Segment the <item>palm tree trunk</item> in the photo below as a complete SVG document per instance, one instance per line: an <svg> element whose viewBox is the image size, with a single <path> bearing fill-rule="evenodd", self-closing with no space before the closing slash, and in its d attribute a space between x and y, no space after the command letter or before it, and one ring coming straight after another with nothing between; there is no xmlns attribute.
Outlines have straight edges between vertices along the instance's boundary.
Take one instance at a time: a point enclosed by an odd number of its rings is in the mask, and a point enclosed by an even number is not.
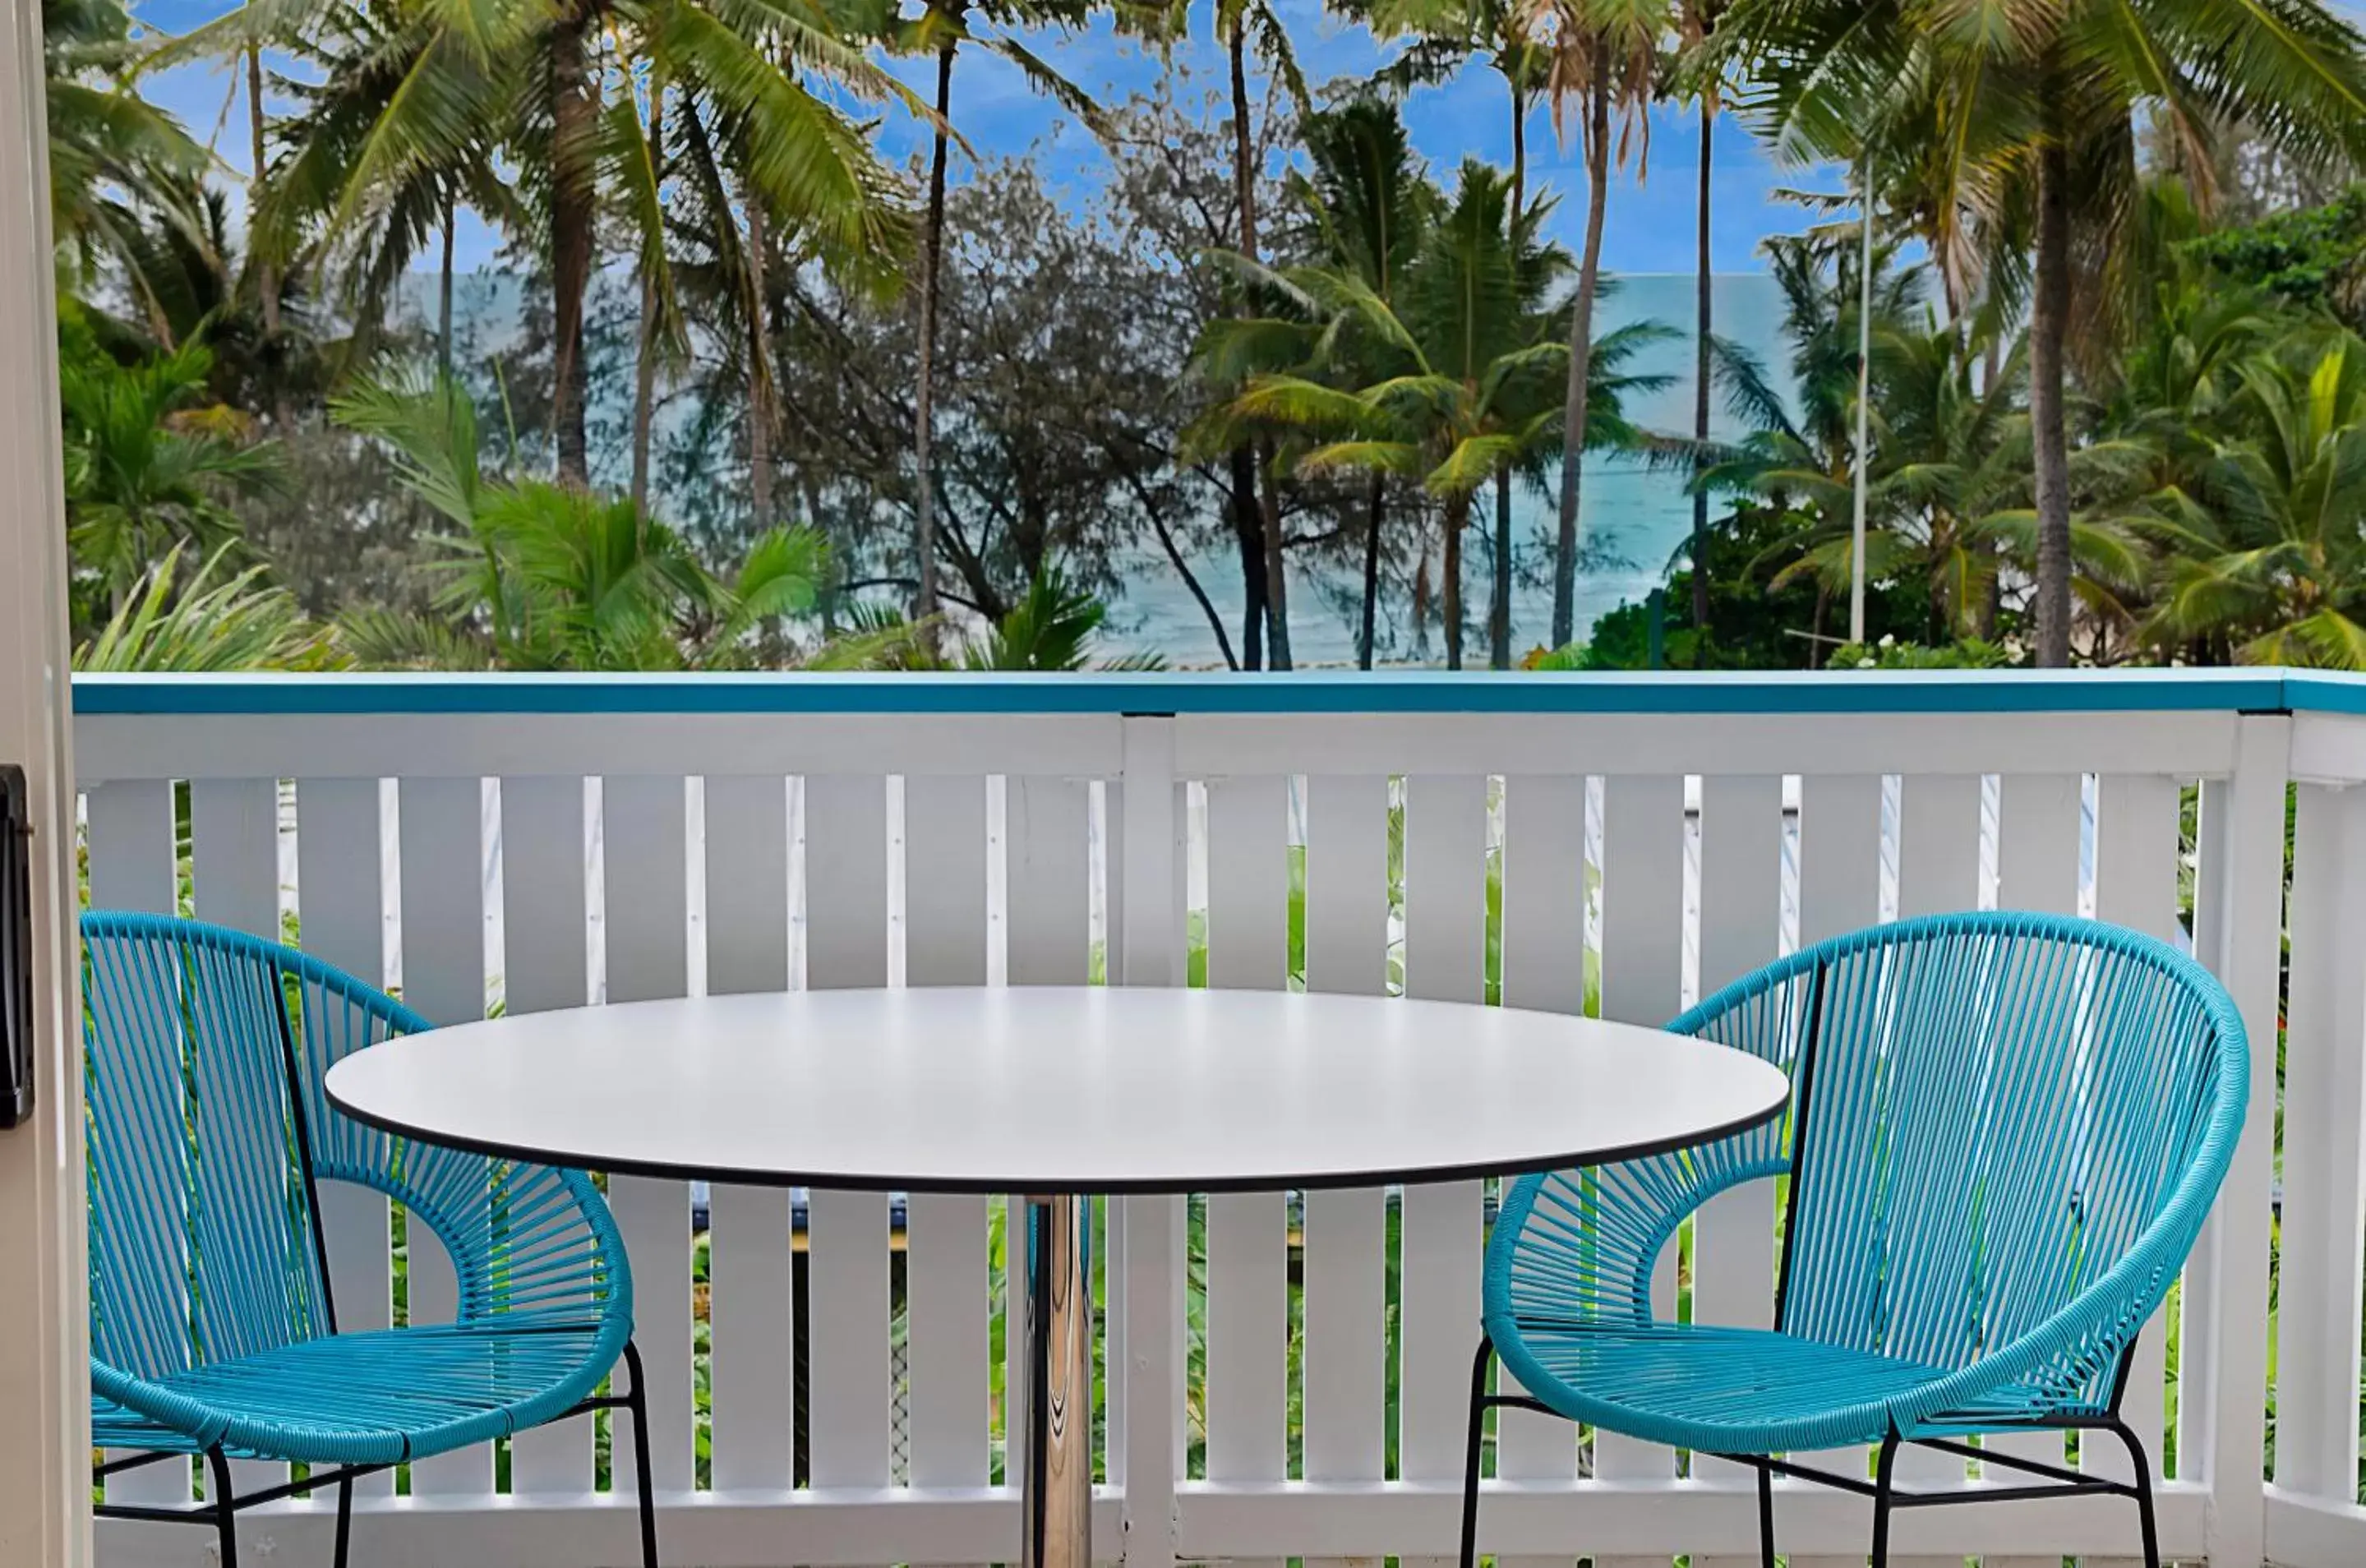
<svg viewBox="0 0 2366 1568"><path fill-rule="evenodd" d="M1258 671L1264 668L1264 630L1267 619L1266 576L1261 513L1256 501L1256 462L1251 447L1244 445L1234 447L1229 455L1231 479L1230 514L1239 555L1244 588L1241 669Z"/></svg>
<svg viewBox="0 0 2366 1568"><path fill-rule="evenodd" d="M589 483L585 403L588 380L583 355L584 319L594 243L596 112L587 53L593 28L587 0L575 0L562 9L551 31L550 89L553 117L551 220L554 356L553 422L560 482L580 487Z"/></svg>
<svg viewBox="0 0 2366 1568"><path fill-rule="evenodd" d="M1257 482L1266 583L1265 591L1271 666L1276 671L1291 669L1282 524L1270 442L1256 441L1253 466ZM1234 132L1234 174L1240 221L1242 254L1254 262L1258 256L1255 185L1257 172L1251 133L1245 60L1245 21L1236 17L1228 45Z"/></svg>
<svg viewBox="0 0 2366 1568"><path fill-rule="evenodd" d="M1512 579L1513 575L1512 499L1513 476L1507 471L1498 474L1496 484L1493 574L1493 599L1490 615L1490 665L1498 671L1510 669ZM1520 81L1514 75L1510 81L1513 158L1511 174L1510 220L1515 243L1524 210L1526 152L1525 138L1526 94Z"/></svg>
<svg viewBox="0 0 2366 1568"><path fill-rule="evenodd" d="M656 276L650 273L642 279L641 312L637 350L635 400L633 416L631 499L637 513L646 513L648 506L659 339L658 322L659 304ZM661 181L664 168L664 106L666 85L661 73L652 78L648 140L651 167Z"/></svg>
<svg viewBox="0 0 2366 1568"><path fill-rule="evenodd" d="M2037 663L2042 667L2063 667L2068 663L2071 617L2069 500L2064 402L2065 353L2070 290L2069 221L2067 155L2057 142L2049 141L2040 153L2035 239L2036 254L2031 319L2029 408L2031 415L2038 528L2036 558L2035 636Z"/></svg>
<svg viewBox="0 0 2366 1568"><path fill-rule="evenodd" d="M756 530L771 528L773 518L773 481L772 446L775 414L766 347L765 310L766 226L762 200L751 185L744 193L748 215L747 344L749 385L748 434L751 513Z"/></svg>
<svg viewBox="0 0 2366 1568"><path fill-rule="evenodd" d="M1462 536L1470 512L1470 495L1459 491L1447 498L1444 521L1442 614L1446 649L1446 665L1449 671L1460 671L1463 661L1463 637L1461 587Z"/></svg>
<svg viewBox="0 0 2366 1568"><path fill-rule="evenodd" d="M1714 101L1704 93L1700 107L1700 146L1696 198L1696 373L1694 434L1696 443L1706 445L1709 433L1713 313L1711 256L1712 141L1715 119ZM1705 647L1711 632L1708 558L1708 495L1698 490L1692 499L1692 621L1701 647Z"/></svg>
<svg viewBox="0 0 2366 1568"><path fill-rule="evenodd" d="M1574 594L1584 437L1587 427L1593 315L1606 211L1609 155L1609 83L1607 56L1598 50L1590 96L1586 152L1590 184L1587 220L1576 295L1572 304L1555 576L1552 633L1555 646L1566 646L1574 637Z"/></svg>
<svg viewBox="0 0 2366 1568"><path fill-rule="evenodd" d="M264 84L259 41L248 47L246 63L250 119L252 174L249 189L249 243L255 265L261 320L266 356L276 351L281 333L280 279L269 243L252 218L261 206L266 173L266 117L263 100ZM273 407L274 425L284 437L292 431L293 415L283 378L274 377Z"/></svg>
<svg viewBox="0 0 2366 1568"><path fill-rule="evenodd" d="M1367 535L1364 553L1360 627L1358 637L1358 668L1368 671L1373 667L1380 545L1386 498L1386 475L1377 472L1371 476L1368 504Z"/></svg>
<svg viewBox="0 0 2366 1568"><path fill-rule="evenodd" d="M916 483L915 536L916 588L912 613L923 621L938 613L933 564L935 547L932 444L933 373L941 246L944 239L951 85L957 45L949 41L941 47L937 62L936 124L933 132L928 209L922 239L923 275L918 307L914 443Z"/></svg>
<svg viewBox="0 0 2366 1568"><path fill-rule="evenodd" d="M454 284L454 255L456 237L456 203L452 191L447 187L444 194L438 280L438 318L437 339L439 380L449 382L452 372Z"/></svg>
<svg viewBox="0 0 2366 1568"><path fill-rule="evenodd" d="M1507 470L1497 474L1495 488L1495 524L1493 538L1493 592L1490 613L1490 667L1498 671L1510 669L1510 607L1512 579L1512 474Z"/></svg>

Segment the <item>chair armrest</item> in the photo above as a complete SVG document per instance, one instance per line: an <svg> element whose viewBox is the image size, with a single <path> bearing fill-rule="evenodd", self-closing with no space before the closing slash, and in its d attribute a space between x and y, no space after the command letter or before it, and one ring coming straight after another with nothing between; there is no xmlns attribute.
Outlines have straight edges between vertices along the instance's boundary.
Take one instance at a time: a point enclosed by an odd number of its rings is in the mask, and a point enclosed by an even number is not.
<svg viewBox="0 0 2366 1568"><path fill-rule="evenodd" d="M1733 1188L1788 1172L1787 1162L1764 1157L1730 1141L1594 1168L1525 1176L1507 1192L1490 1238L1483 1297L1488 1322L1541 1315L1628 1325L1652 1321L1651 1281L1657 1258L1685 1219L1716 1196Z"/></svg>

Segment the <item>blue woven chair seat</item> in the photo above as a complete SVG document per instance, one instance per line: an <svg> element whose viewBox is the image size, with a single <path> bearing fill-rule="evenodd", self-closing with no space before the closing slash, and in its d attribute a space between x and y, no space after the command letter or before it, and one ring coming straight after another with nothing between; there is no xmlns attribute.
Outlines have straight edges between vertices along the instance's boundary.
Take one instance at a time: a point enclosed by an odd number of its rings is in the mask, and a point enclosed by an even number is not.
<svg viewBox="0 0 2366 1568"><path fill-rule="evenodd" d="M335 1335L273 1348L161 1377L125 1395L171 1423L93 1393L93 1441L102 1446L196 1453L219 1446L229 1456L316 1463L389 1463L421 1458L513 1433L564 1414L595 1391L614 1359L597 1321L511 1314L493 1321Z"/></svg>
<svg viewBox="0 0 2366 1568"><path fill-rule="evenodd" d="M1570 1419L1626 1432L1648 1426L1662 1442L1714 1453L1773 1453L1791 1449L1877 1442L1892 1430L1908 1437L1995 1429L2026 1408L2032 1391L2011 1384L1941 1416L1921 1416L1920 1396L1949 1375L1944 1370L1884 1355L1805 1340L1781 1332L1669 1323L1619 1326L1521 1324L1515 1342L1544 1377L1528 1385L1540 1402Z"/></svg>

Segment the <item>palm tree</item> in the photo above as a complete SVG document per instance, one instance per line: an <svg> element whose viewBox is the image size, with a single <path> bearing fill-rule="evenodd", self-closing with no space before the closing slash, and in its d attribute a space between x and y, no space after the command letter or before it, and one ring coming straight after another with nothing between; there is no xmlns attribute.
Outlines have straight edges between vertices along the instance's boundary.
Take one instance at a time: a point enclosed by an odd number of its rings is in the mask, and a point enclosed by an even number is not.
<svg viewBox="0 0 2366 1568"><path fill-rule="evenodd" d="M237 542L240 524L228 504L233 497L267 488L277 476L277 451L270 443L250 442L242 415L204 400L212 356L201 340L190 339L171 351L126 366L97 351L70 321L59 370L69 537L77 569L92 574L109 610L122 610L154 561L184 543L213 554Z"/></svg>
<svg viewBox="0 0 2366 1568"><path fill-rule="evenodd" d="M1297 268L1268 276L1271 287L1291 292L1310 317L1325 320L1324 353L1352 344L1346 364L1379 366L1380 378L1352 391L1302 375L1268 374L1254 377L1228 411L1234 420L1270 422L1305 431L1319 443L1294 458L1299 472L1351 471L1419 480L1443 511L1443 615L1448 667L1460 669L1463 656L1462 539L1476 492L1489 480L1549 449L1561 422L1556 389L1566 346L1548 340L1542 297L1567 270L1566 254L1544 250L1535 237L1546 205L1534 206L1515 224L1508 211L1508 178L1471 160L1462 169L1455 200L1428 231L1399 285L1396 303L1382 299L1353 269Z"/></svg>
<svg viewBox="0 0 2366 1568"><path fill-rule="evenodd" d="M1252 31L1267 65L1302 110L1311 101L1283 21L1269 0L1217 0L1214 15L1217 34L1226 51L1229 71L1234 150L1233 164L1239 254L1254 264L1260 258L1256 191L1260 171L1256 155L1245 58ZM1261 439L1237 444L1230 454L1235 525L1248 555L1247 542L1253 533L1262 545L1268 655L1273 670L1291 669L1283 525L1270 443ZM1245 300L1244 316L1252 313Z"/></svg>
<svg viewBox="0 0 2366 1568"><path fill-rule="evenodd" d="M42 0L41 13L52 228L62 271L61 294L96 278L107 263L120 264L134 300L153 318L154 306L133 247L142 212L156 214L197 235L199 216L185 199L205 170L208 159L170 115L143 100L135 87L146 47L132 37L130 16L118 0Z"/></svg>
<svg viewBox="0 0 2366 1568"><path fill-rule="evenodd" d="M1549 18L1553 28L1545 85L1558 128L1565 129L1565 109L1574 100L1585 116L1582 136L1589 183L1586 226L1575 291L1570 304L1570 330L1555 560L1552 633L1555 646L1567 645L1574 634L1574 597L1585 432L1589 430L1594 310L1600 281L1600 257L1610 175L1634 151L1639 172L1648 163L1649 107L1657 92L1667 19L1663 0L1524 0L1532 32ZM1613 121L1618 122L1614 161Z"/></svg>
<svg viewBox="0 0 2366 1568"><path fill-rule="evenodd" d="M1440 197L1414 159L1401 117L1391 105L1368 98L1304 118L1301 130L1312 166L1311 174L1292 173L1289 187L1305 231L1298 247L1358 277L1382 304L1391 304L1424 249ZM1358 657L1359 668L1370 669L1373 661L1380 570L1390 475L1375 469L1368 481ZM1279 335L1284 361L1265 367L1279 369L1302 361L1314 350L1321 321L1307 321L1300 333ZM1379 378L1385 366L1348 367L1347 384L1365 384ZM1269 322L1255 330L1269 333Z"/></svg>
<svg viewBox="0 0 2366 1568"><path fill-rule="evenodd" d="M2366 52L2356 28L2315 0L2003 0L1973 12L1944 0L1739 0L1727 28L1773 137L1793 153L1854 158L1868 145L1917 172L1934 252L1945 262L1975 245L1989 259L2023 254L2023 212L2030 256L2030 401L2036 519L2036 646L2041 665L2067 662L2072 618L2072 484L2064 389L2075 316L2101 334L2112 331L2135 247L2121 243L2137 203L2136 110L2147 107L2188 146L2206 146L2216 126L2241 121L2281 147L2310 158L2366 152Z"/></svg>
<svg viewBox="0 0 2366 1568"><path fill-rule="evenodd" d="M1527 207L1527 121L1544 77L1544 52L1529 35L1524 9L1512 0L1355 0L1342 8L1368 23L1378 36L1410 35L1414 44L1375 79L1400 93L1420 84L1448 80L1475 53L1483 52L1506 86L1511 136L1511 216L1516 220ZM1493 588L1489 620L1491 666L1509 668L1513 552L1511 515L1514 477L1508 470L1496 478Z"/></svg>
<svg viewBox="0 0 2366 1568"><path fill-rule="evenodd" d="M2169 548L2160 601L2142 630L2146 640L2175 652L2198 647L2248 661L2366 670L2366 343L2344 330L2248 358L2237 370L2241 389L2233 412L2244 434L2216 442L2195 494L2167 492L2157 498L2152 532Z"/></svg>

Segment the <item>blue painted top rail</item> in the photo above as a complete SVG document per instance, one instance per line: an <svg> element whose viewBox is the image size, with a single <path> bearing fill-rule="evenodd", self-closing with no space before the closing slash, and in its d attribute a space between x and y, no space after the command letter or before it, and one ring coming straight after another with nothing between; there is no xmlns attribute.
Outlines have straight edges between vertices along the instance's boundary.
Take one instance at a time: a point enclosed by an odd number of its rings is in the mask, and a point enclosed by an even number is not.
<svg viewBox="0 0 2366 1568"><path fill-rule="evenodd" d="M2267 668L2097 671L1566 673L1314 671L1280 674L1183 672L1085 674L715 674L425 673L79 675L73 682L77 714L96 715L706 714L1324 714L1327 713L1732 714L2326 711L2366 714L2366 677Z"/></svg>

